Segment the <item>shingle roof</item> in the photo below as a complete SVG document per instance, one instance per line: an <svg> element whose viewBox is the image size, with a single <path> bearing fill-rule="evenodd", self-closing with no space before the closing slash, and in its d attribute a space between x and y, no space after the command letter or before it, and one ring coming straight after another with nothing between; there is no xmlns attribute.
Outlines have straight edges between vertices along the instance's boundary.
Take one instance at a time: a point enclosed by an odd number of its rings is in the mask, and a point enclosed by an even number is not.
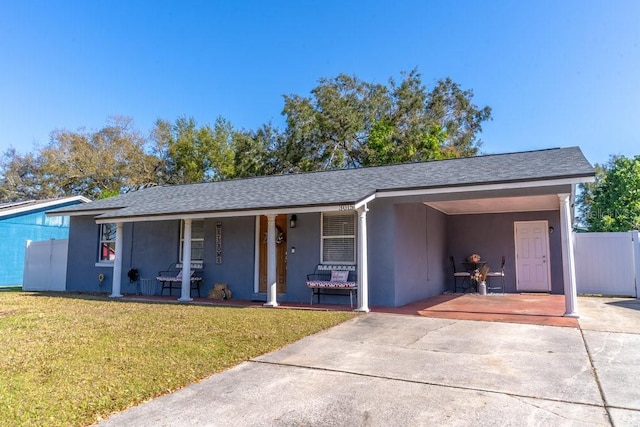
<svg viewBox="0 0 640 427"><path fill-rule="evenodd" d="M66 204L83 203L91 201L85 197L77 196L72 197L44 199L40 200L32 200L9 202L0 204L0 217L27 213L39 210L52 209Z"/></svg>
<svg viewBox="0 0 640 427"><path fill-rule="evenodd" d="M589 178L594 176L594 170L578 147L572 147L503 154L364 168L272 176L207 183L159 187L153 187L90 203L61 209L56 212L109 211L100 216L104 218L118 218L186 213L218 212L278 208L346 204L354 204L377 192L398 190L439 188L571 178Z"/></svg>

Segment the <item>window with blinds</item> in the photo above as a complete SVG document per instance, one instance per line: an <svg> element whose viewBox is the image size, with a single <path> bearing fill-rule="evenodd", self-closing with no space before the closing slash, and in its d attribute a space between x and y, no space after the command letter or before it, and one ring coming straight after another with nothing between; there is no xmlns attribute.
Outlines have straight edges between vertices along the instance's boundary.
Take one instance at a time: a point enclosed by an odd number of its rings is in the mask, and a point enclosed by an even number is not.
<svg viewBox="0 0 640 427"><path fill-rule="evenodd" d="M356 217L354 213L322 213L322 258L321 263L352 264L356 263Z"/></svg>
<svg viewBox="0 0 640 427"><path fill-rule="evenodd" d="M191 252L191 262L200 261L204 261L204 220L192 220ZM181 221L180 236L179 261L183 262L184 227L184 221Z"/></svg>

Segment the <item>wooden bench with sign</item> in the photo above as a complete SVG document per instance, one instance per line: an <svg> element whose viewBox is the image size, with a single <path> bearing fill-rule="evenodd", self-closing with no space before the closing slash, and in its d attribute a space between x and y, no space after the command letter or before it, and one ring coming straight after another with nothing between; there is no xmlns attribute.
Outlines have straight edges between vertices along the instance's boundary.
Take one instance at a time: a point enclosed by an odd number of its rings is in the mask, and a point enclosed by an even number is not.
<svg viewBox="0 0 640 427"><path fill-rule="evenodd" d="M161 297L165 289L169 289L169 296L173 295L171 290L176 289L180 290L182 286L183 264L181 263L172 263L168 269L159 272L156 280L160 282L162 286L161 289ZM203 280L201 276L201 272L203 268L203 263L191 263L190 276L190 291L197 290L197 296L200 297L200 286Z"/></svg>
<svg viewBox="0 0 640 427"><path fill-rule="evenodd" d="M317 296L317 303L320 303L320 295L349 295L351 307L353 308L353 300L354 294L357 299L357 269L355 265L331 265L321 264L316 267L314 274L307 275L307 287L311 289L311 306L313 303L314 296Z"/></svg>

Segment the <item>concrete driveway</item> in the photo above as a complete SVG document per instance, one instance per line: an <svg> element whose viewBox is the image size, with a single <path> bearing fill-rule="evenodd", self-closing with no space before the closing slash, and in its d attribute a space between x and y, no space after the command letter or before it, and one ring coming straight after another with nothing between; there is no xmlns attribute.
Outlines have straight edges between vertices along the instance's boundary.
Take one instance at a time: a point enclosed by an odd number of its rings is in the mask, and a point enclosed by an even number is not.
<svg viewBox="0 0 640 427"><path fill-rule="evenodd" d="M418 317L370 313L209 378L182 390L120 413L99 424L103 426L174 426L185 425L254 426L289 425L316 426L366 425L375 426L406 425L468 425L483 426L506 425L547 425L623 426L640 424L640 301L627 299L579 298L579 305L582 315L579 328Z"/></svg>

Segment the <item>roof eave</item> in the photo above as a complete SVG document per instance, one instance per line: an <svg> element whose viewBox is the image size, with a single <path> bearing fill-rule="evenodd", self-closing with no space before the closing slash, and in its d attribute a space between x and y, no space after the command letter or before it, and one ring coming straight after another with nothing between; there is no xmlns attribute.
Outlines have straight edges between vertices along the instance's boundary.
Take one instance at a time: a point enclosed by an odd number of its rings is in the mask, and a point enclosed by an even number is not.
<svg viewBox="0 0 640 427"><path fill-rule="evenodd" d="M21 206L11 209L5 211L0 214L1 217L12 215L43 209L77 201L83 203L88 203L92 201L84 196L72 196L65 198L45 201L40 203L36 203L31 205Z"/></svg>
<svg viewBox="0 0 640 427"><path fill-rule="evenodd" d="M134 222L157 221L188 219L218 218L229 217L242 217L275 214L294 214L313 213L351 211L356 209L356 202L349 202L351 201L324 205L313 205L257 208L211 211L189 212L164 213L140 215L107 215L101 215L96 218L96 224L123 222L124 223Z"/></svg>
<svg viewBox="0 0 640 427"><path fill-rule="evenodd" d="M502 181L478 183L466 183L454 185L431 186L427 186L419 188L401 188L385 190L380 190L376 192L378 198L383 197L389 197L410 196L449 193L473 192L478 191L499 190L519 188L527 188L542 187L562 185L574 185L582 183L591 182L595 181L595 175L587 174L580 176L576 175L569 177L557 177L533 180L522 180Z"/></svg>
<svg viewBox="0 0 640 427"><path fill-rule="evenodd" d="M83 210L63 210L65 209L49 211L45 212L46 216L52 216L50 217L61 216L76 216L99 215L104 214L112 211L124 208L125 207L118 207L114 208L89 209Z"/></svg>

